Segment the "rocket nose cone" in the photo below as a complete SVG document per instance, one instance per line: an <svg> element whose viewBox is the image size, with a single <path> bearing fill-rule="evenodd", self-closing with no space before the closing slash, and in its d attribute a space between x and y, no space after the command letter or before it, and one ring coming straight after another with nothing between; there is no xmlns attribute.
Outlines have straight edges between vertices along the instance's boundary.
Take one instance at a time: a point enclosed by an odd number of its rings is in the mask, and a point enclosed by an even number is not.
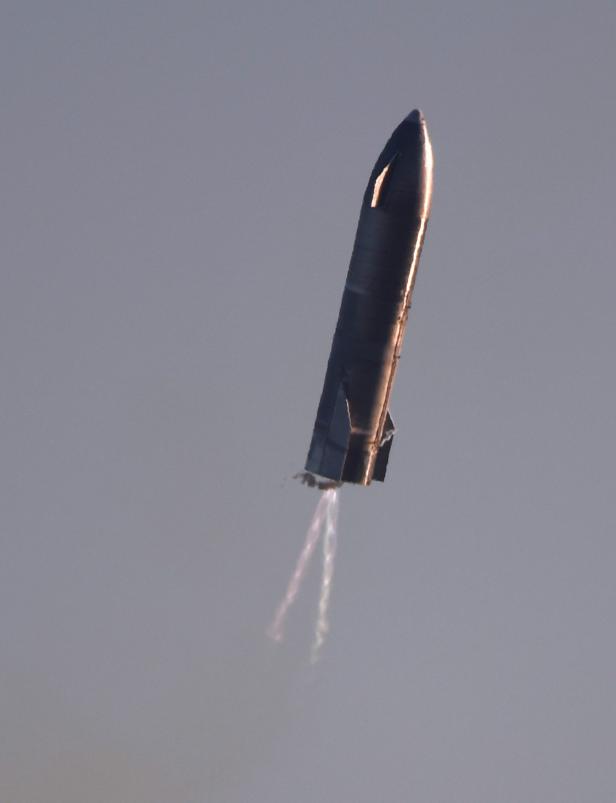
<svg viewBox="0 0 616 803"><path fill-rule="evenodd" d="M407 116L406 121L417 124L421 124L425 122L424 117L422 113L419 109L415 109Z"/></svg>

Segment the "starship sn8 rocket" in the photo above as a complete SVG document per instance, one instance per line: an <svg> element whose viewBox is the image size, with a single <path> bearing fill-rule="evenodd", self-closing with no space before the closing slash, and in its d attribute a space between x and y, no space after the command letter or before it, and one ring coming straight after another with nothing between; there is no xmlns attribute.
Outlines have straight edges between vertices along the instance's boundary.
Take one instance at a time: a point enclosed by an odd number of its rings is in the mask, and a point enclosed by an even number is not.
<svg viewBox="0 0 616 803"><path fill-rule="evenodd" d="M322 488L333 487L345 482L367 485L373 480L384 481L395 426L388 408L395 373L400 353L431 205L433 178L433 156L425 119L420 111L414 110L396 128L374 166L363 198L356 236L304 474L303 481Z"/></svg>

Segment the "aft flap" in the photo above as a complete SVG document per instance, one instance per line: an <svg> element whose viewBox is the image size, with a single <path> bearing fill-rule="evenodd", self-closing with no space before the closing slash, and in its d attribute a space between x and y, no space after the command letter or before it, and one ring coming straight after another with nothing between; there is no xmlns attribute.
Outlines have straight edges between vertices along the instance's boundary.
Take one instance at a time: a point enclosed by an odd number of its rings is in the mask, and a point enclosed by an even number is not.
<svg viewBox="0 0 616 803"><path fill-rule="evenodd" d="M338 481L342 480L343 471L347 456L351 431L351 424L348 401L342 383L339 383L334 406L325 436L321 438L318 466L314 465L314 460L309 459L306 468L323 477Z"/></svg>
<svg viewBox="0 0 616 803"><path fill-rule="evenodd" d="M394 424L389 411L387 411L386 418L380 445L375 462L372 480L377 481L384 481L395 428Z"/></svg>
<svg viewBox="0 0 616 803"><path fill-rule="evenodd" d="M389 411L389 409L386 414L386 418L382 436L381 441L381 446L383 446L387 441L391 440L395 431L395 426Z"/></svg>

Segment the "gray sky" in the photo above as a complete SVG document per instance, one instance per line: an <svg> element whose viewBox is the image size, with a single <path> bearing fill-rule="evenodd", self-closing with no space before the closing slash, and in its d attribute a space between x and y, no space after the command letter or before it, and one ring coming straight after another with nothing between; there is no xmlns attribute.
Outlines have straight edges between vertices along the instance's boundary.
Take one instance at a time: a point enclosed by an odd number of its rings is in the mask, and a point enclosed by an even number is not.
<svg viewBox="0 0 616 803"><path fill-rule="evenodd" d="M9 803L275 803L406 801L429 803L611 803L616 797L614 438L616 434L614 215L616 12L613 2L184 2L8 2L0 24L1 137L0 487L0 799ZM434 204L391 410L398 427L385 485L343 490L330 639L316 668L307 663L320 574L315 566L290 617L288 642L277 648L263 634L291 571L317 496L290 479L305 459L364 188L374 161L393 128L415 105L426 113L437 161Z"/></svg>

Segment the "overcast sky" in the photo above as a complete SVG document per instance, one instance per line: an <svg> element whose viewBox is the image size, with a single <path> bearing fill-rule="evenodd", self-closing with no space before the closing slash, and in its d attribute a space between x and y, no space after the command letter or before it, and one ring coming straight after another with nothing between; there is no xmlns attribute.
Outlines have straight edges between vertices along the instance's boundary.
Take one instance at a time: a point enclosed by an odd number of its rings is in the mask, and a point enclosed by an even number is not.
<svg viewBox="0 0 616 803"><path fill-rule="evenodd" d="M606 2L408 2L286 2L4 1L0 18L1 196L0 233L0 799L5 803L353 803L412 801L424 803L612 803L616 799L615 488L616 385L615 252L616 6ZM318 495L291 479L305 461L365 184L388 134L414 106L425 112L436 158L434 203L391 409L397 430L385 485L343 489L329 640L316 667L308 664L320 573L315 564L290 616L287 642L274 646L264 633L291 572Z"/></svg>

